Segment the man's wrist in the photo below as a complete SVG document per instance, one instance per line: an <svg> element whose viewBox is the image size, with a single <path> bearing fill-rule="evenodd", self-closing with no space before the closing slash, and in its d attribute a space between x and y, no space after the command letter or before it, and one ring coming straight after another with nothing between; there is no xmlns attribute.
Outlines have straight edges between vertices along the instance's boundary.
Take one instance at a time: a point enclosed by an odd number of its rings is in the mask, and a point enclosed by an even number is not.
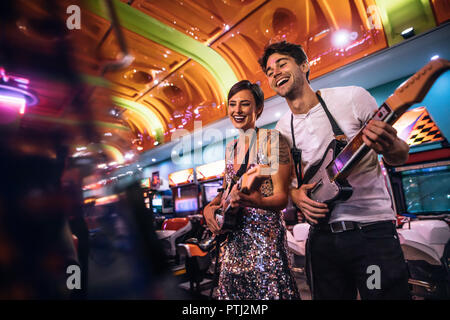
<svg viewBox="0 0 450 320"><path fill-rule="evenodd" d="M392 145L387 152L383 153L382 154L383 157L388 164L394 165L398 165L403 163L407 160L409 149L407 145L404 141L397 137L393 144Z"/></svg>

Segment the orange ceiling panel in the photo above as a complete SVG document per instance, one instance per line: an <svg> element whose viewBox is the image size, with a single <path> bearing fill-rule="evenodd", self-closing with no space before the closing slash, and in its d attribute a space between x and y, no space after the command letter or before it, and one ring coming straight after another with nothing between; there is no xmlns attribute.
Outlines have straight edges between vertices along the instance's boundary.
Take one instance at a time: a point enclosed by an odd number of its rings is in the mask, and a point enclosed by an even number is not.
<svg viewBox="0 0 450 320"><path fill-rule="evenodd" d="M211 47L218 51L228 62L240 78L255 82L260 81L266 98L274 95L273 91L269 89L266 79L257 62L258 58L262 55L264 47L269 43L284 40L302 45L308 55L311 67L311 78L315 78L386 47L387 43L377 15L373 10L375 5L375 0L351 0L331 1L321 0L317 1L309 0L297 1L282 0L269 2L250 15L243 21L232 28L229 32L214 43Z"/></svg>
<svg viewBox="0 0 450 320"><path fill-rule="evenodd" d="M437 24L439 25L446 22L450 19L450 1L448 0L431 0L433 11L435 15Z"/></svg>
<svg viewBox="0 0 450 320"><path fill-rule="evenodd" d="M202 126L220 119L226 115L225 100L213 76L209 73L198 63L191 60L178 69L139 100L138 102L152 107L156 110L167 120L168 126L167 130L164 134L164 141L170 141L171 134L177 129L185 129L191 131L194 129L194 121L202 121Z"/></svg>
<svg viewBox="0 0 450 320"><path fill-rule="evenodd" d="M107 72L104 77L116 86L112 86L112 94L120 96L134 101L144 94L170 74L173 68L175 68L181 63L187 60L185 56L171 51L164 47L133 32L123 29L124 36L126 40L129 52L134 58L133 63L126 69L114 72ZM102 43L99 50L101 59L105 61L117 60L120 55L120 49L116 37L114 33L110 33Z"/></svg>
<svg viewBox="0 0 450 320"><path fill-rule="evenodd" d="M77 66L82 73L99 76L101 72L102 65L100 63L99 58L98 46L102 39L107 33L110 27L110 22L86 10L82 10L81 27L82 32L75 30L70 33L73 37L75 50L72 51L78 62Z"/></svg>
<svg viewBox="0 0 450 320"><path fill-rule="evenodd" d="M113 116L111 112L113 105L110 94L110 90L108 88L104 87L97 86L91 90L90 95L88 101L89 106L89 110L93 113L92 115L97 119L103 121L116 122L120 122L120 119Z"/></svg>
<svg viewBox="0 0 450 320"><path fill-rule="evenodd" d="M135 0L132 4L132 6L170 26L201 42L209 43L219 36L262 4L268 0L230 0L226 1L222 0L173 0L169 1L151 0Z"/></svg>

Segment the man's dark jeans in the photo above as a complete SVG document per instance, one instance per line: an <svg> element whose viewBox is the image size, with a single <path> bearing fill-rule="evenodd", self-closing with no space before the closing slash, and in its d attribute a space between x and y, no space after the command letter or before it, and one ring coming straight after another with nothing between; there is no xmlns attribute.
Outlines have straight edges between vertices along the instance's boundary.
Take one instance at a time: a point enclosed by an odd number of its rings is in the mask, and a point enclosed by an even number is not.
<svg viewBox="0 0 450 320"><path fill-rule="evenodd" d="M389 299L398 300L410 299L410 295L408 283L408 269L400 245L397 232L394 225L391 221L385 221L358 229L336 233L319 230L311 228L307 243L307 272L314 299L356 299L358 290L362 299Z"/></svg>

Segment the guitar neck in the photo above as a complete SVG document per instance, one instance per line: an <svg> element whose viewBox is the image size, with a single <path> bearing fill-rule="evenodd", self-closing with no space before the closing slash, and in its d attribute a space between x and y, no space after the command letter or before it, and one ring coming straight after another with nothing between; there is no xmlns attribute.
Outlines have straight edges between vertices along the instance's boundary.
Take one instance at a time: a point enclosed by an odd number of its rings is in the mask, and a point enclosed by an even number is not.
<svg viewBox="0 0 450 320"><path fill-rule="evenodd" d="M328 173L332 180L337 180L345 178L350 174L352 170L358 163L370 150L370 148L366 146L362 139L363 131L367 125L364 125L356 135L327 167ZM390 109L386 103L383 104L374 114L370 120L379 120L391 124L395 122L400 115Z"/></svg>
<svg viewBox="0 0 450 320"><path fill-rule="evenodd" d="M450 68L450 62L443 59L437 59L430 62L397 88L394 92L380 107L370 120L379 120L387 123L392 124L411 106L416 103L421 102L435 81L442 73ZM362 139L362 133L365 127L364 126L349 143L327 167L329 177L333 180L337 180L345 178L349 175L358 162L371 150L365 145Z"/></svg>

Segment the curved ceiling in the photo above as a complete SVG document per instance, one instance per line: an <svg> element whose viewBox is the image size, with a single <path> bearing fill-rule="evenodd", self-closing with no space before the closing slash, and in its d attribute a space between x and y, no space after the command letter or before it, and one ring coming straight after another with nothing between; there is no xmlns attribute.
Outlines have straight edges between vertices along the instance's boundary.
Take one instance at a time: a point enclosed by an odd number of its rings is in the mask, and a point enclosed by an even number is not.
<svg viewBox="0 0 450 320"><path fill-rule="evenodd" d="M105 70L105 64L122 58L121 45L102 0L79 1L61 0L54 10L63 21L67 18L66 7L77 2L82 8L81 29L67 32L74 48L72 55L83 82L92 88L88 90L90 114L102 139L122 139L118 145L110 143L123 154L128 150L143 152L168 142L176 129L194 130L194 121L201 121L204 126L226 117L226 95L232 85L243 78L261 84L266 98L274 97L274 92L268 87L265 77L257 62L267 44L274 41L285 40L302 44L309 57L312 80L402 41L400 34L407 26L413 26L417 35L449 20L450 10L445 1L433 0L404 0L393 3L386 0L299 0L174 0L170 1L146 0L113 1L128 51L135 59L121 70ZM30 79L29 88L37 93L40 103L29 110L33 121L66 123L80 120L67 110L76 92L66 83L44 77L34 77L25 70L16 69L15 74ZM50 16L42 0L33 1L17 0L20 11L18 22L10 25L11 37L15 35L18 48L24 50L29 46L39 48L44 54L52 50L51 34L43 33L36 21ZM113 132L107 123L121 128Z"/></svg>

